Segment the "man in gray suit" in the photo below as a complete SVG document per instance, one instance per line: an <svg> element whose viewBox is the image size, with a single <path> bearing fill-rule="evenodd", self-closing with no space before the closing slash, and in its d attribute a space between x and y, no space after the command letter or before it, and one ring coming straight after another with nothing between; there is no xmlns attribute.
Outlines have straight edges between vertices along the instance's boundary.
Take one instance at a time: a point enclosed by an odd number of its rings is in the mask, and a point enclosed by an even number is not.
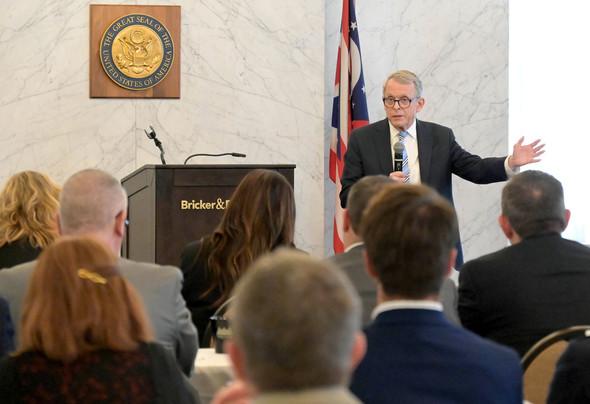
<svg viewBox="0 0 590 404"><path fill-rule="evenodd" d="M358 296L347 277L333 265L300 252L287 249L279 249L258 259L239 280L233 293L231 325L234 339L227 341L225 347L233 366L237 381L219 392L212 403L219 404L233 403L298 404L335 403L342 404L362 404L347 389L350 373L366 352L365 335L360 331L360 304Z"/></svg>
<svg viewBox="0 0 590 404"><path fill-rule="evenodd" d="M372 175L361 178L352 186L348 196L347 207L344 211L343 224L343 243L346 252L327 258L345 271L361 296L363 308L363 327L372 323L371 314L377 303L377 287L375 282L368 274L365 268L363 253L364 245L362 238L358 233L360 229L362 215L371 197L376 195L386 184L390 184L394 181L384 175ZM457 289L455 283L449 278L445 278L439 292L439 298L443 305L444 314L454 325L460 325L457 309Z"/></svg>
<svg viewBox="0 0 590 404"><path fill-rule="evenodd" d="M173 352L182 371L188 376L192 371L198 347L196 330L181 294L182 282L182 273L177 267L135 262L120 257L119 263L121 273L136 289L142 298L147 313L152 325L155 341ZM127 211L127 196L119 181L101 170L87 169L75 174L67 180L63 187L60 199L60 209L58 215L59 234L67 236L91 236L101 241L111 249L114 254L119 255L124 234ZM12 318L15 326L15 342L18 342L18 328L20 321L21 309L30 277L37 261L33 261L0 271L0 295L8 301Z"/></svg>

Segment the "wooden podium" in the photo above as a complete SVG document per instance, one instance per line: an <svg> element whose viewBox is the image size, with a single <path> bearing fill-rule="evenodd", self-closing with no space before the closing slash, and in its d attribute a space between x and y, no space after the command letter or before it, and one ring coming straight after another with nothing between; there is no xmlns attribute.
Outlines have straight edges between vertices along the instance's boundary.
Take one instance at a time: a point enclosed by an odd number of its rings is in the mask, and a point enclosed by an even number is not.
<svg viewBox="0 0 590 404"><path fill-rule="evenodd" d="M133 260L163 264L179 265L181 252L185 245L211 233L220 222L228 202L235 189L244 176L252 170L260 168L274 170L284 175L291 185L294 185L294 164L286 165L146 165L138 169L121 180L123 186L127 192L129 205L128 210L129 223L122 248L122 256Z"/></svg>

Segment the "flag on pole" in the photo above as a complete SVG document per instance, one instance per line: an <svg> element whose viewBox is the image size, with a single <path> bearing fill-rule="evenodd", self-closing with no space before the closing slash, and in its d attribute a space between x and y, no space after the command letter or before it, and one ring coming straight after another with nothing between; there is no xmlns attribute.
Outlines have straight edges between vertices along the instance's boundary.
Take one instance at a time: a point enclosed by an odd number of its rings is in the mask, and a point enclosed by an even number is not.
<svg viewBox="0 0 590 404"><path fill-rule="evenodd" d="M341 26L341 31L335 79L335 84L332 117L332 130L329 161L329 173L331 180L336 184L334 218L334 230L333 245L335 254L341 253L344 249L342 239L342 228L343 210L340 204L339 194L341 189L340 179L342 175L344 164L343 158L347 148L350 130L369 124L361 57L360 44L356 19L354 0L343 0L343 8Z"/></svg>

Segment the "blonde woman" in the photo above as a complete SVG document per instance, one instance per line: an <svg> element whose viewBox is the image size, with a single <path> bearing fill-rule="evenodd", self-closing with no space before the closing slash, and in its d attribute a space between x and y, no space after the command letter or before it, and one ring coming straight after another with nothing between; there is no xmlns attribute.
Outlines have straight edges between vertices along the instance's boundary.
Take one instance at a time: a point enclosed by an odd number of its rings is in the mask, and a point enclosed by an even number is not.
<svg viewBox="0 0 590 404"><path fill-rule="evenodd" d="M78 238L65 237L43 250L37 262L23 307L19 345L17 354L0 360L0 403L36 402L67 403L191 403L195 400L185 385L181 374L171 353L152 342L152 334L139 295L118 270L116 257L100 242L90 237Z"/></svg>
<svg viewBox="0 0 590 404"><path fill-rule="evenodd" d="M24 171L13 175L6 183L0 195L0 269L10 267L25 262L35 260L43 248L52 243L58 235L56 220L56 216L59 206L59 198L61 187L46 175L35 171Z"/></svg>

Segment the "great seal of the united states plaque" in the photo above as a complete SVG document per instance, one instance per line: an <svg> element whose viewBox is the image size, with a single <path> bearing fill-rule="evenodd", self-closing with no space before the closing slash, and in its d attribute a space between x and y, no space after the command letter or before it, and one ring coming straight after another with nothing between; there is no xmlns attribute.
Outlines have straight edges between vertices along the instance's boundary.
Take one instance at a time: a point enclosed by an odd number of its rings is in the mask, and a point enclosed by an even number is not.
<svg viewBox="0 0 590 404"><path fill-rule="evenodd" d="M157 85L166 77L174 60L174 46L171 35L165 25L152 16L137 13L123 16L114 21L106 30L102 38L100 46L100 56L102 65L106 73L117 85L130 90L143 90Z"/></svg>

